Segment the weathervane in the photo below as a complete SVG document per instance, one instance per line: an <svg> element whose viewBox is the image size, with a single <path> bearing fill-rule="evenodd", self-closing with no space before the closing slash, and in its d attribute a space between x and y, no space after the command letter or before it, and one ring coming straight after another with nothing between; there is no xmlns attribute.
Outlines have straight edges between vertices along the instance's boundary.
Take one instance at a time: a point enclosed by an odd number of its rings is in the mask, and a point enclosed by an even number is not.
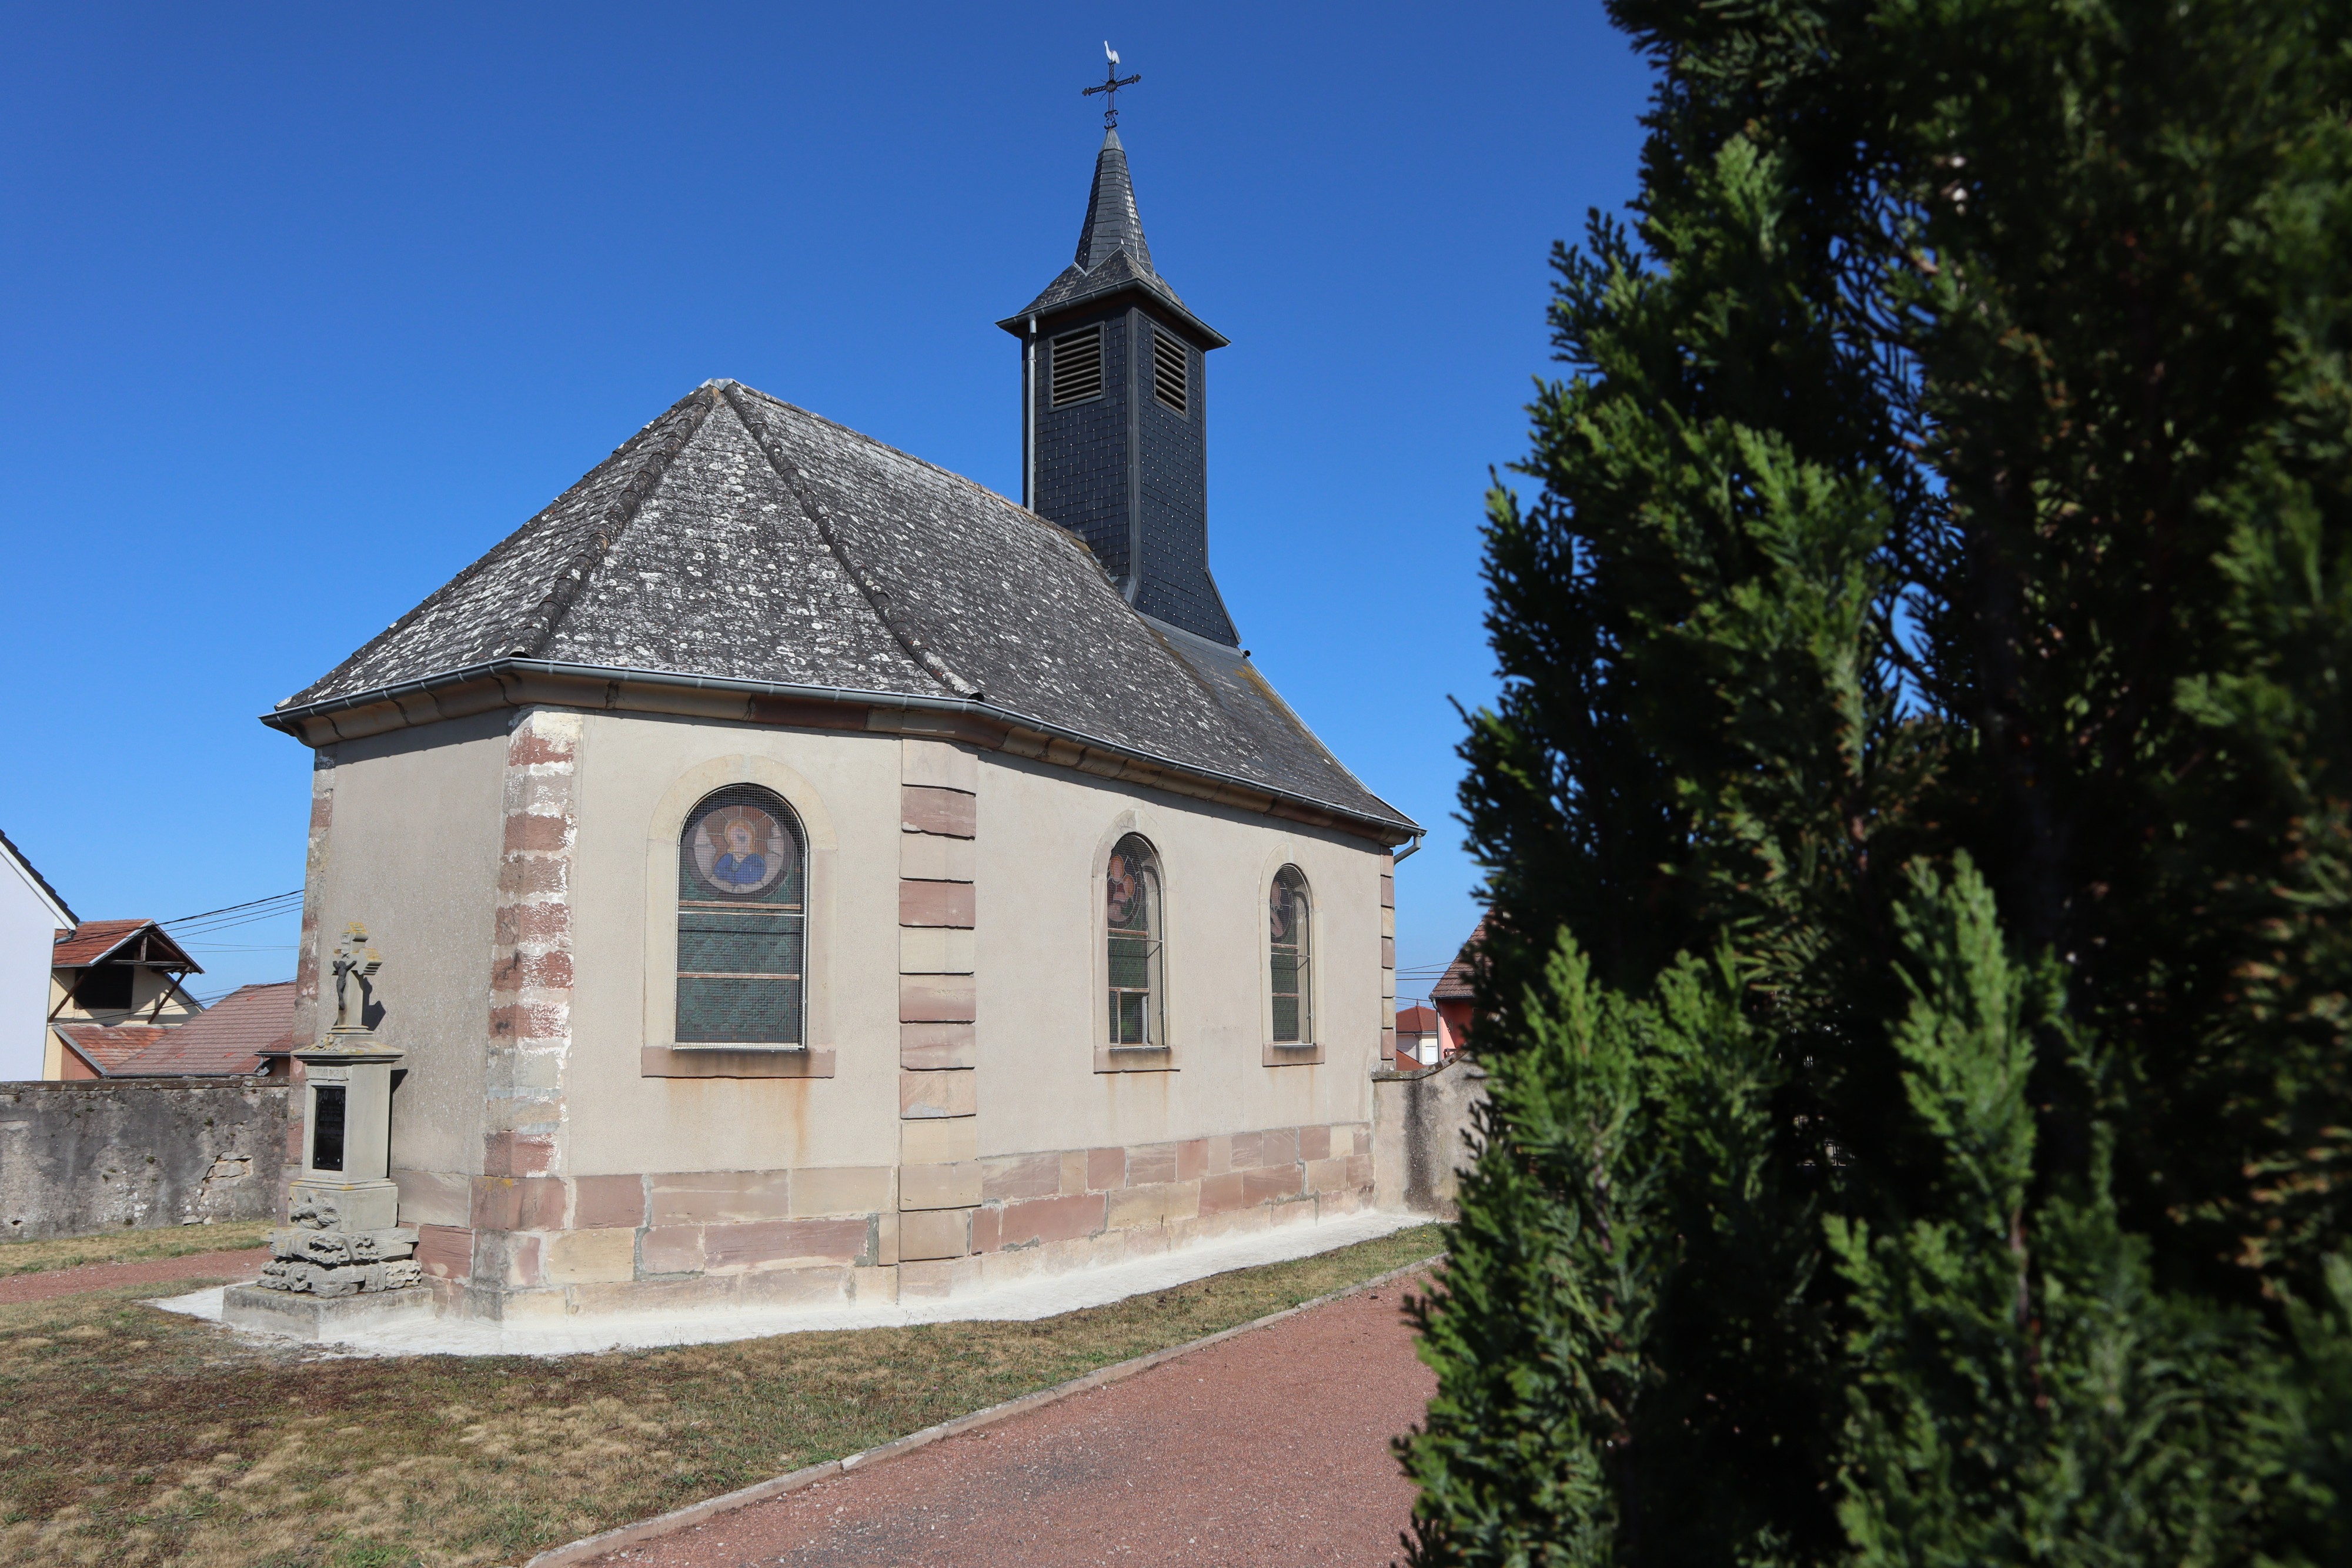
<svg viewBox="0 0 2352 1568"><path fill-rule="evenodd" d="M1106 95L1105 125L1107 130L1115 129L1118 121L1116 94L1120 89L1139 82L1139 73L1121 78L1117 76L1117 68L1121 62L1119 55L1105 41L1104 47L1108 60L1107 76L1104 83L1083 89L1082 96Z"/></svg>

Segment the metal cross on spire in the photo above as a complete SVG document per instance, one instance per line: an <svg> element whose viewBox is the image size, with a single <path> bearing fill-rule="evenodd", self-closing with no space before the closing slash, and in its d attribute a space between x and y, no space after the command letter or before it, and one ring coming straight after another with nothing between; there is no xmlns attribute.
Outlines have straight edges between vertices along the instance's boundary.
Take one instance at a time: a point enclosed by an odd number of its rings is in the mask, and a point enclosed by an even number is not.
<svg viewBox="0 0 2352 1568"><path fill-rule="evenodd" d="M1115 129L1118 122L1116 94L1121 89L1140 81L1139 72L1122 78L1116 74L1121 62L1119 55L1105 40L1104 47L1108 61L1106 80L1101 84L1083 89L1082 96L1106 95L1105 125L1107 130Z"/></svg>

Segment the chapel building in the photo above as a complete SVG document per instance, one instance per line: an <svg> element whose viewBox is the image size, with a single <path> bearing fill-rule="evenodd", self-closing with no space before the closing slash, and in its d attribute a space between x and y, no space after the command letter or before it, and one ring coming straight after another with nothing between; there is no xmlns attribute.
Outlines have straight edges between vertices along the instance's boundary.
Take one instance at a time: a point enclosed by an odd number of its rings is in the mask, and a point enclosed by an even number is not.
<svg viewBox="0 0 2352 1568"><path fill-rule="evenodd" d="M1003 327L1020 340L1025 506L739 382L707 382L648 424L552 504L266 721L316 752L296 1039L318 1038L321 955L353 920L386 960L366 1021L404 1054L391 1118L399 1212L444 1308L479 1315L933 1295L1370 1206L1371 1076L1393 1050L1392 851L1422 830L1355 779L1286 705L1244 650L1210 570L1206 507L1207 355L1223 344L1153 268L1117 132L1102 144L1075 262Z"/></svg>

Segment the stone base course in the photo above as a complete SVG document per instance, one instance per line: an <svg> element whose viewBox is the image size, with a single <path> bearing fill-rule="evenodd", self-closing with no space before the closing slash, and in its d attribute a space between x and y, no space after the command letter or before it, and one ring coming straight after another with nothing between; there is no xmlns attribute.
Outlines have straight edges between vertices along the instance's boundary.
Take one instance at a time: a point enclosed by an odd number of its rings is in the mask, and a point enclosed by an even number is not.
<svg viewBox="0 0 2352 1568"><path fill-rule="evenodd" d="M948 1120L936 1138L923 1122L904 1122L906 1152L952 1156L886 1166L569 1176L498 1176L398 1172L404 1220L414 1222L415 1264L448 1310L485 1317L717 1305L934 1297L1040 1270L1056 1272L1153 1254L1207 1239L1366 1209L1372 1200L1371 1129L1364 1124L1290 1127L1178 1141L980 1157L971 1145L971 1117Z"/></svg>

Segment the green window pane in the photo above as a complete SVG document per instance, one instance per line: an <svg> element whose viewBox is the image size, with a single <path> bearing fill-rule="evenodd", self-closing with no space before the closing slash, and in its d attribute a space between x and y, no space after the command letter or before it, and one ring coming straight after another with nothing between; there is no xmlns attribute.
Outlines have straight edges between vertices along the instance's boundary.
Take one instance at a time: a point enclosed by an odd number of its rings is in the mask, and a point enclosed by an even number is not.
<svg viewBox="0 0 2352 1568"><path fill-rule="evenodd" d="M1149 1043L1146 1023L1149 998L1148 993L1114 991L1110 996L1113 1044L1130 1045Z"/></svg>
<svg viewBox="0 0 2352 1568"><path fill-rule="evenodd" d="M1295 995L1286 996L1278 994L1273 999L1273 1036L1276 1043L1297 1042L1300 1039L1298 998Z"/></svg>
<svg viewBox="0 0 2352 1568"><path fill-rule="evenodd" d="M802 924L798 919L751 918L721 913L715 918L702 911L690 911L680 915L677 966L680 973L727 973L799 974L802 968Z"/></svg>
<svg viewBox="0 0 2352 1568"><path fill-rule="evenodd" d="M679 1041L798 1044L802 986L798 978L707 979L682 976L678 980L677 1037Z"/></svg>

